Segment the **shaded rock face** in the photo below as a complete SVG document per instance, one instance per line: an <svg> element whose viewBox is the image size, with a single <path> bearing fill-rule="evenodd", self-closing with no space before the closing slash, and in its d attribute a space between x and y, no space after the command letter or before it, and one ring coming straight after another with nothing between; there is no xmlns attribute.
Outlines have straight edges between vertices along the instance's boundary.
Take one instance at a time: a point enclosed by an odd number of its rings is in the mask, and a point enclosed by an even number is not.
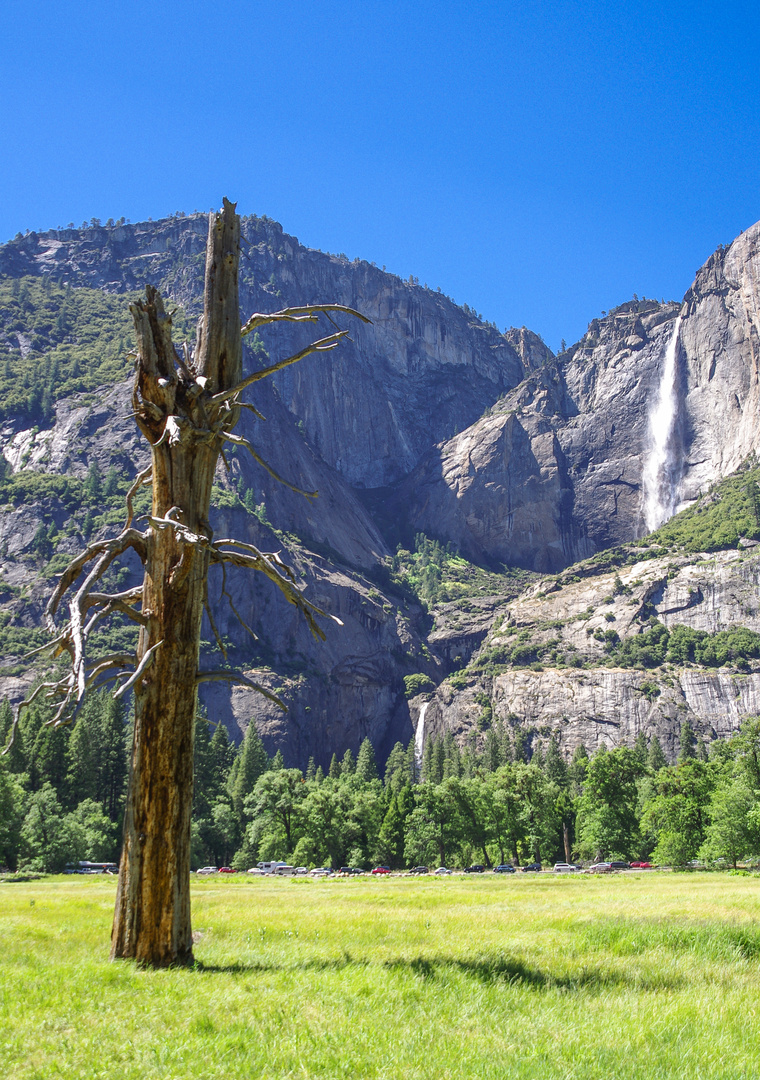
<svg viewBox="0 0 760 1080"><path fill-rule="evenodd" d="M688 719L697 734L708 742L734 733L744 719L760 712L760 663L754 660L750 670L706 669L690 664L651 671L591 666L605 664L608 651L604 634L613 631L623 641L647 631L653 618L671 630L679 624L714 634L740 625L760 633L760 544L745 550L651 558L611 571L596 574L588 563L580 566L587 576L572 575L556 580L543 579L512 603L495 608L493 626L477 656L484 663L465 673L466 687L457 690L446 680L433 695L425 717L426 737L442 735L449 730L462 740L480 728L485 694L495 718L530 730L533 738L545 740L553 731L568 757L582 742L590 753L601 746L631 745L638 735L657 736L670 761L677 757L681 724ZM529 655L550 656L534 669L518 666L503 670L517 644ZM563 667L553 666L551 658L562 660ZM489 673L488 659L496 663Z"/></svg>
<svg viewBox="0 0 760 1080"><path fill-rule="evenodd" d="M471 558L488 558L539 570L555 569L645 532L642 475L653 446L649 415L659 391L665 357L678 314L682 315L676 355L676 408L668 447L676 507L688 504L713 483L736 469L758 446L760 306L760 223L707 260L681 305L641 301L623 305L604 319L593 321L583 339L555 361L531 373L470 428L430 452L403 485L399 505L407 505L411 528L454 538Z"/></svg>

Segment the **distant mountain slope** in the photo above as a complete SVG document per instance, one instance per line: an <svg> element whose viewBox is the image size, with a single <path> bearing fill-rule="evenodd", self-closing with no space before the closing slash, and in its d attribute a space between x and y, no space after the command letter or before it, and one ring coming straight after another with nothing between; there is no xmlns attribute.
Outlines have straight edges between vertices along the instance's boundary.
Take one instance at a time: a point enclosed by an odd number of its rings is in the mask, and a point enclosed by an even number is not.
<svg viewBox="0 0 760 1080"><path fill-rule="evenodd" d="M755 704L753 657L738 683L724 670L705 669L717 706L642 690L653 680L637 672L620 642L649 633L647 604L670 634L666 610L650 599L651 582L668 594L697 575L702 596L714 596L739 621L733 596L739 580L754 588L753 555L717 555L707 568L688 544L668 557L637 550L640 573L618 567L626 599L595 612L611 589L593 553L632 542L647 530L647 473L654 456L650 415L663 385L669 345L675 350L671 415L662 439L658 481L664 506L692 501L743 463L758 447L758 225L715 254L698 273L682 304L635 299L594 321L581 341L557 357L527 328L501 333L443 295L376 267L305 248L266 217L244 219L241 305L244 312L331 300L367 313L371 326L347 324L351 337L338 350L309 358L261 386L254 402L268 420L244 414L240 430L288 480L321 493L314 502L280 485L243 453L229 453L214 493L214 528L281 551L299 568L307 593L342 619L325 645L318 645L266 582L234 574L228 585L254 641L212 581L212 604L220 632L238 663L284 695L290 705L286 718L246 691L217 686L204 697L235 735L254 718L270 750L303 767L311 754L325 764L369 735L382 758L396 740L412 737L421 701L407 696L428 681L442 685L428 709L430 730L477 731L484 698L537 732L567 722L571 739L602 739L602 730L626 737L643 724L671 745L683 707L708 736ZM0 247L0 650L6 659L0 690L18 700L32 675L19 658L41 640L40 620L50 577L90 536L106 535L120 520L123 491L147 458L129 411L130 298L149 282L161 288L176 308L177 339L191 339L199 308L207 220L202 215L21 236ZM247 341L247 371L297 350L331 327L280 327ZM744 516L726 525L727 494L701 503L702 526L712 512L733 536L753 540L754 480L737 479ZM532 573L560 572L582 558L561 590L564 599L543 599L541 585L516 598ZM520 614L517 643L503 626L506 610ZM606 694L609 728L592 695ZM694 526L693 543L703 552L705 529ZM689 625L719 633L705 618ZM114 642L128 631L115 621Z"/></svg>

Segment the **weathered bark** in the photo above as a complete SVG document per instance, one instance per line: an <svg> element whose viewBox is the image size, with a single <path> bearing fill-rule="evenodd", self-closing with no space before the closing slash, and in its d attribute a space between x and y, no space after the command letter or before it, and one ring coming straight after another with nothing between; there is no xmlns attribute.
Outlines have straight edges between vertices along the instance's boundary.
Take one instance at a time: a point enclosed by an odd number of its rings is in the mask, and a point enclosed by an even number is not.
<svg viewBox="0 0 760 1080"><path fill-rule="evenodd" d="M132 306L138 344L135 408L138 424L152 446L153 526L147 545L141 612L147 622L141 629L137 655L138 665L150 653L151 661L135 684L135 722L123 845L112 937L111 958L131 958L154 965L188 962L192 957L190 905L190 827L193 779L193 739L201 621L206 590L211 533L208 520L212 483L222 441L210 427L198 387L212 393L233 388L242 378L242 352L238 298L239 219L226 199L223 211L210 217L206 267L204 307L192 369L178 364L171 338L171 322L157 293L149 289L147 302ZM224 428L232 427L238 415L232 410L224 417Z"/></svg>

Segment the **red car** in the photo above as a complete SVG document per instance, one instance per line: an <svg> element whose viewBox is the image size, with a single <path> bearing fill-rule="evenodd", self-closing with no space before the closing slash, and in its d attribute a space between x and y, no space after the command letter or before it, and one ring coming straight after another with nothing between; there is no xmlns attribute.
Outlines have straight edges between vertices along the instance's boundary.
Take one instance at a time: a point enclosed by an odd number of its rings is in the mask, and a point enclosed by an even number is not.
<svg viewBox="0 0 760 1080"><path fill-rule="evenodd" d="M630 863L630 869L649 869L653 868L652 864L648 862L642 861L635 861Z"/></svg>
<svg viewBox="0 0 760 1080"><path fill-rule="evenodd" d="M223 874L228 874L236 873L236 871L229 867L222 867L218 869L218 873Z"/></svg>
<svg viewBox="0 0 760 1080"><path fill-rule="evenodd" d="M372 870L370 874L377 875L384 875L390 873L390 868L383 866L378 866Z"/></svg>

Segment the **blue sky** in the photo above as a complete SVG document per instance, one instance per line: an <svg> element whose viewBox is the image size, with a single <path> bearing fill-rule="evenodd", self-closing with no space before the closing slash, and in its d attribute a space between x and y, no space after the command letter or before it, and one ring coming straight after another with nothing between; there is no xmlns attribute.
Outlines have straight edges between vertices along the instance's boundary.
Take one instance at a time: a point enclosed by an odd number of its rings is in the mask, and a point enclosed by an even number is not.
<svg viewBox="0 0 760 1080"><path fill-rule="evenodd" d="M679 299L710 252L760 218L760 8L757 3L504 0L500 2L287 0L222 4L4 0L0 53L0 242L22 231L123 215L134 221L219 205L223 194L237 200L240 212L273 216L305 244L374 261L405 277L411 273L503 326L527 324L554 347L579 338L590 319L634 294Z"/></svg>

